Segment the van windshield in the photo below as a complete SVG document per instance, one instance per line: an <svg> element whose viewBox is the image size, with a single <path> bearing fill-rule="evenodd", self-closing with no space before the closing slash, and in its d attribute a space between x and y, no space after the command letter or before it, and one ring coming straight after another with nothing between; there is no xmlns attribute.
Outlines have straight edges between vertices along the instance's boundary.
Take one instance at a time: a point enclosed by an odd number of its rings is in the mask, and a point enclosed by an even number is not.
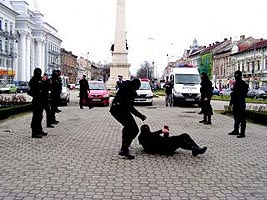
<svg viewBox="0 0 267 200"><path fill-rule="evenodd" d="M175 84L200 84L201 80L200 81L200 76L197 74L175 74Z"/></svg>

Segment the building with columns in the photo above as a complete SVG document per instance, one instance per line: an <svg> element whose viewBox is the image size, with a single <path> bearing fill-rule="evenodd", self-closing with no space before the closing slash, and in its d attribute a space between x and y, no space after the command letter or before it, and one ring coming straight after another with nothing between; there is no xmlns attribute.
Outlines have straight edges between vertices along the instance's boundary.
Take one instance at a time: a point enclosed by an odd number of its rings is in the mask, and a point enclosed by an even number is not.
<svg viewBox="0 0 267 200"><path fill-rule="evenodd" d="M14 64L16 64L17 56L17 43L15 31L15 26L16 16L19 14L13 10L12 6L9 1L5 0L0 0L0 84L5 84L9 82L12 82L16 74L17 74L15 68L14 69Z"/></svg>
<svg viewBox="0 0 267 200"><path fill-rule="evenodd" d="M17 45L17 59L14 60L14 67L15 73L14 81L29 81L33 74L33 70L37 67L41 68L44 74L45 73L51 74L53 69L60 69L60 48L62 40L56 36L57 34L57 30L49 24L44 21L44 17L42 13L35 8L34 11L29 9L29 4L25 1L18 0L20 1L10 1L13 9L17 13L15 25Z"/></svg>

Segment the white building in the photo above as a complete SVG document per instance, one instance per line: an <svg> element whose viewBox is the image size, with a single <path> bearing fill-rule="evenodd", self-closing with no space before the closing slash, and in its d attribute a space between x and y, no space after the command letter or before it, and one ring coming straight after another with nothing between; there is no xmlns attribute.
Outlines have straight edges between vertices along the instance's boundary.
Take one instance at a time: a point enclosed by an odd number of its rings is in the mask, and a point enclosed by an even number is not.
<svg viewBox="0 0 267 200"><path fill-rule="evenodd" d="M18 14L13 10L11 5L9 1L5 0L0 0L0 83L4 84L8 82L12 82L13 79L16 74L16 72L14 68L14 64L16 63L17 57L17 47L15 29L15 23L16 17Z"/></svg>
<svg viewBox="0 0 267 200"><path fill-rule="evenodd" d="M29 4L25 1L18 0L20 1L10 1L11 4L14 11L15 11L19 14L16 17L15 28L17 35L18 47L17 49L18 53L18 57L14 63L14 67L16 74L14 80L17 81L29 81L33 74L33 70L37 67L41 68L43 72L50 73L54 69L60 69L60 47L62 40L56 36L57 30L53 27L47 23L43 21L44 17L37 9L33 11L29 9Z"/></svg>

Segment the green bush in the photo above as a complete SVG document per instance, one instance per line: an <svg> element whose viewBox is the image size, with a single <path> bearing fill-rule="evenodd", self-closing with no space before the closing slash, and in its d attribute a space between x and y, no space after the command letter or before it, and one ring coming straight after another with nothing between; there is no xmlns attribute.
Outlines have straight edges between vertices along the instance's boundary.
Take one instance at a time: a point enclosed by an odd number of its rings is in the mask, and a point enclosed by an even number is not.
<svg viewBox="0 0 267 200"><path fill-rule="evenodd" d="M32 111L32 108L31 103L23 103L25 104L12 106L1 108L0 109L0 120L2 120L8 118L8 117L16 115L22 113Z"/></svg>
<svg viewBox="0 0 267 200"><path fill-rule="evenodd" d="M257 124L263 125L267 126L267 112L263 111L257 111L247 110L247 121ZM233 114L232 115L232 110L228 109L223 110L225 111L220 111L220 113L228 116L232 116Z"/></svg>

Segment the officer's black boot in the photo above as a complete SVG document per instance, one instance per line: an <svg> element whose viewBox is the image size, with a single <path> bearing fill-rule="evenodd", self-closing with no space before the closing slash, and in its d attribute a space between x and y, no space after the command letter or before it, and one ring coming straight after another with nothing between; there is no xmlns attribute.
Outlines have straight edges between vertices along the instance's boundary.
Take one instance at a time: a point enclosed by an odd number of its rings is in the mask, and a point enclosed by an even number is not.
<svg viewBox="0 0 267 200"><path fill-rule="evenodd" d="M237 136L237 138L244 138L245 136L246 123L242 124L241 125L241 130L240 135Z"/></svg>
<svg viewBox="0 0 267 200"><path fill-rule="evenodd" d="M234 123L234 130L231 132L227 134L231 135L239 135L239 124L235 123Z"/></svg>
<svg viewBox="0 0 267 200"><path fill-rule="evenodd" d="M205 123L204 121L204 124L209 125L211 124L211 115L208 115L208 119Z"/></svg>
<svg viewBox="0 0 267 200"><path fill-rule="evenodd" d="M203 120L199 121L199 123L203 123L207 122L207 115L204 115Z"/></svg>
<svg viewBox="0 0 267 200"><path fill-rule="evenodd" d="M118 154L121 156L124 156L128 159L133 159L136 158L132 155L130 155L128 146L127 146L124 144L122 144L122 146Z"/></svg>
<svg viewBox="0 0 267 200"><path fill-rule="evenodd" d="M194 157L200 154L204 154L206 152L207 148L207 147L200 148L199 146L193 146L192 149L192 154Z"/></svg>

